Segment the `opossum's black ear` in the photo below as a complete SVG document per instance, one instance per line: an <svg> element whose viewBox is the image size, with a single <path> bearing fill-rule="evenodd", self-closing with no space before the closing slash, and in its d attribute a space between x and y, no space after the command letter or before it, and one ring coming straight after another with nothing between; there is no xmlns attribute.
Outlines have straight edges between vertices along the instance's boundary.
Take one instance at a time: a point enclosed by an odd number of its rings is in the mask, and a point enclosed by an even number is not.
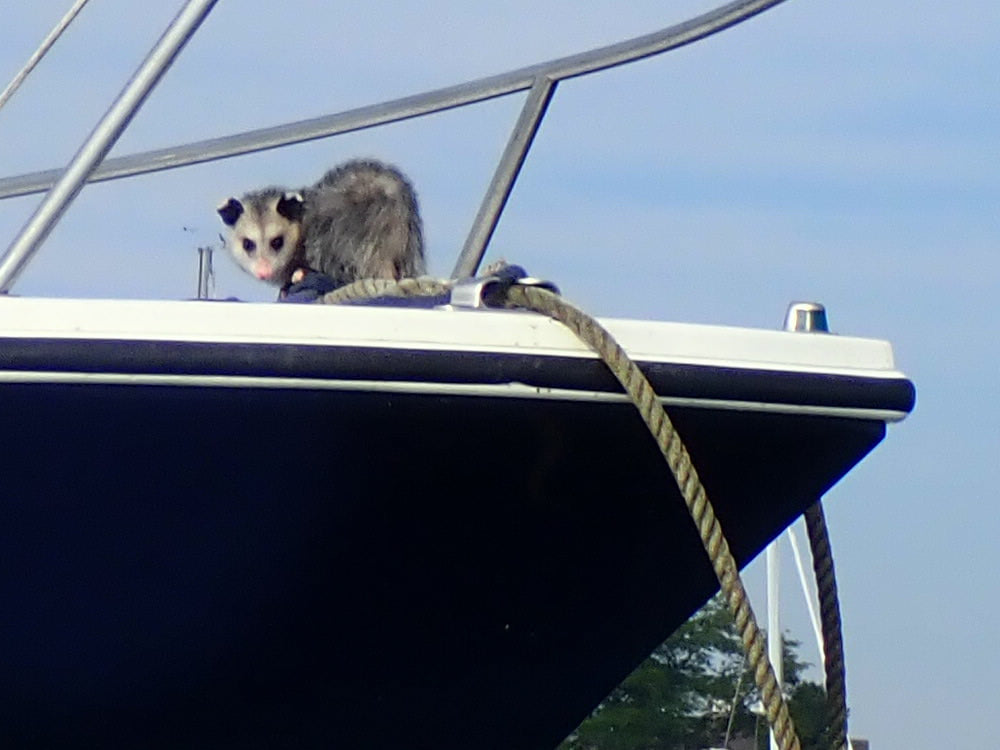
<svg viewBox="0 0 1000 750"><path fill-rule="evenodd" d="M225 224L229 226L234 226L244 211L243 205L236 198L230 198L228 201L218 207L217 211Z"/></svg>
<svg viewBox="0 0 1000 750"><path fill-rule="evenodd" d="M291 221L297 221L301 219L303 212L304 205L302 196L298 193L285 193L279 199L276 205L277 212L283 217Z"/></svg>

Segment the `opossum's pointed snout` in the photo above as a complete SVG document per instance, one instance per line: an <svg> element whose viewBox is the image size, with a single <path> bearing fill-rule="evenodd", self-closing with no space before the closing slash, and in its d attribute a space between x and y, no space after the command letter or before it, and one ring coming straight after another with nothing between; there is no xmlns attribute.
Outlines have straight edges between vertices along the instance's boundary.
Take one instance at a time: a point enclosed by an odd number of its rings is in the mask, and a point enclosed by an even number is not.
<svg viewBox="0 0 1000 750"><path fill-rule="evenodd" d="M259 261L253 265L253 275L260 280L267 281L271 279L274 274L274 269L273 265L265 261Z"/></svg>

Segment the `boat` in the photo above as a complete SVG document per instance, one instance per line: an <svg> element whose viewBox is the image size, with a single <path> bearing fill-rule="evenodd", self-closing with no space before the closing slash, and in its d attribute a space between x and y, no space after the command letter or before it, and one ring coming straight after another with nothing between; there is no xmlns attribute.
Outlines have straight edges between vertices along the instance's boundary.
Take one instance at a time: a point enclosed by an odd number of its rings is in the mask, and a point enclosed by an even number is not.
<svg viewBox="0 0 1000 750"><path fill-rule="evenodd" d="M0 632L8 656L0 667L0 726L10 746L70 746L74 737L94 737L104 746L315 746L356 741L367 747L553 747L648 653L717 590L718 584L669 472L635 411L601 361L560 324L535 314L504 310L38 299L0 299L0 403L10 435L0 459L5 492L0 589L7 609ZM648 375L687 443L739 563L745 564L874 447L913 404L913 385L894 368L888 343L826 334L607 319L605 324Z"/></svg>
<svg viewBox="0 0 1000 750"><path fill-rule="evenodd" d="M490 307L486 292L495 277L475 278L482 246L462 253L451 294L429 306L264 304L239 302L0 298L0 410L6 430L0 464L5 489L2 507L0 737L8 747L183 747L554 748L628 672L719 589L716 578L669 469L622 389L598 356L560 323L534 312ZM889 342L830 334L819 305L793 305L784 329L766 330L638 320L601 320L651 382L687 445L739 565L745 565L873 449L914 404L914 385L895 365ZM142 154L75 178L32 175L0 180L0 195L55 182L68 196L87 179L151 166ZM697 22L722 27L769 4L742 2ZM508 150L484 207L511 186L501 173L524 156L524 140ZM17 240L0 264L6 289L29 254ZM531 82L526 120L540 119L548 95ZM223 148L251 148L255 137L243 135ZM58 215L57 197L40 214Z"/></svg>

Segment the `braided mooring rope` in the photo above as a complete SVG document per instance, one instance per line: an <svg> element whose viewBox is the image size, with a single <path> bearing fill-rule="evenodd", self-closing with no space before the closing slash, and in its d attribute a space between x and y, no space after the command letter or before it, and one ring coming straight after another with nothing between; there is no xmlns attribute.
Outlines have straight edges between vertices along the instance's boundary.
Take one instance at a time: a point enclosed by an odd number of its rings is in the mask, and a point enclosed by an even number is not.
<svg viewBox="0 0 1000 750"><path fill-rule="evenodd" d="M391 297L395 298L437 296L448 292L453 287L452 282L425 276L395 280L376 278L358 280L328 293L318 301L328 304L334 304L359 301L380 297Z"/></svg>
<svg viewBox="0 0 1000 750"><path fill-rule="evenodd" d="M790 718L787 706L766 653L765 639L758 625L727 541L687 450L648 380L610 333L591 317L548 290L532 287L513 286L508 293L508 300L518 306L546 314L561 322L599 354L631 398L665 458L698 531L720 584L754 673L755 681L761 692L763 707L781 750L798 750L800 743Z"/></svg>
<svg viewBox="0 0 1000 750"><path fill-rule="evenodd" d="M847 714L845 668L842 627L833 558L822 503L818 502L805 511L805 520L811 548L819 602L824 648L824 659L828 720L832 731L831 746L834 750L849 750Z"/></svg>
<svg viewBox="0 0 1000 750"><path fill-rule="evenodd" d="M539 287L514 285L507 291L507 304L545 314L564 324L600 356L627 392L656 441L668 464L705 547L738 631L759 688L766 715L780 750L800 750L800 742L766 652L764 636L758 625L727 541L687 450L648 380L608 331L594 319L549 290ZM380 280L361 280L327 294L321 301L328 303L359 300L369 296L416 296L441 293L449 288L450 284L429 279L407 279L399 282Z"/></svg>

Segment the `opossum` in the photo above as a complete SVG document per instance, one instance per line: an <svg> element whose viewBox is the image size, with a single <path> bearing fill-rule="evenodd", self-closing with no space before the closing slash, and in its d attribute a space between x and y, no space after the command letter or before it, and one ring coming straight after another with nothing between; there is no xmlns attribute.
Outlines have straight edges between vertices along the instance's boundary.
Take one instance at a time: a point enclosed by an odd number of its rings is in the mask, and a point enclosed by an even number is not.
<svg viewBox="0 0 1000 750"><path fill-rule="evenodd" d="M304 272L316 271L326 275L338 286L363 278L399 279L425 273L422 225L414 189L404 175L394 167L374 160L352 160L330 170L313 186L296 191L273 187L247 193L240 198L230 198L216 209L230 231L226 243L238 264L256 278L286 288Z"/></svg>

